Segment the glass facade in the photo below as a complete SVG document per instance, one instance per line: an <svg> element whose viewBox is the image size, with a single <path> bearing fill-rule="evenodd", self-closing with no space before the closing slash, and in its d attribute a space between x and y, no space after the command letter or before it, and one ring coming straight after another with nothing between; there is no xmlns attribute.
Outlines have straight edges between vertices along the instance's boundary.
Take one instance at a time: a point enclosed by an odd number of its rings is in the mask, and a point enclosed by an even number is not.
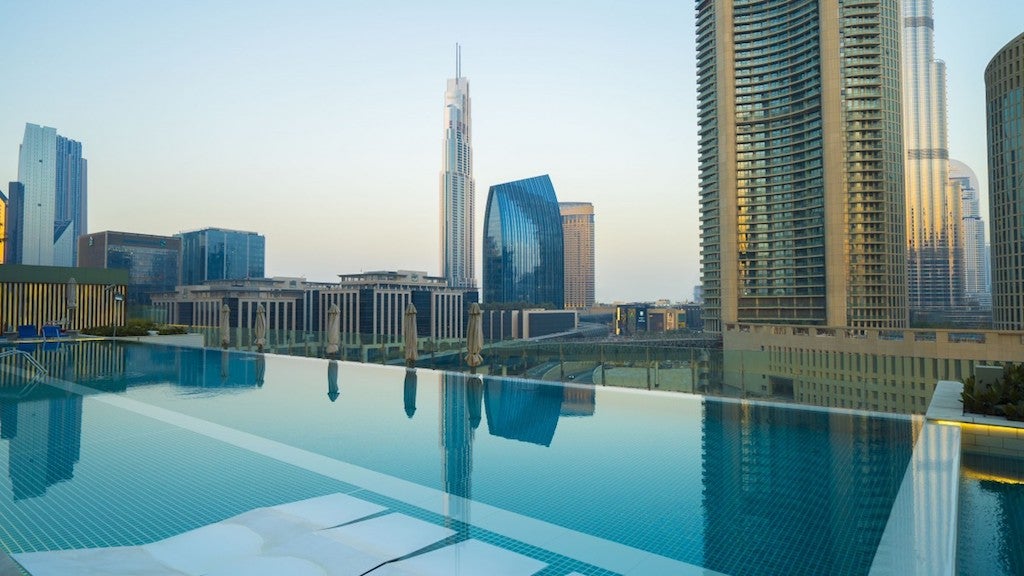
<svg viewBox="0 0 1024 576"><path fill-rule="evenodd" d="M86 217L87 195L87 162L82 156L81 143L58 135L56 129L28 123L26 127L19 155L18 181L23 187L24 199L19 220L10 222L11 227L20 237L19 252L9 261L25 264L51 266L74 266L77 261L77 236L87 230Z"/></svg>
<svg viewBox="0 0 1024 576"><path fill-rule="evenodd" d="M209 228L175 235L182 241L181 280L182 285L195 285L214 280L254 278L262 278L265 274L265 236L251 232Z"/></svg>
<svg viewBox="0 0 1024 576"><path fill-rule="evenodd" d="M562 221L558 202L549 176L536 177L492 186L489 190L484 221L483 272L483 299L486 304L509 303L524 303L564 308L564 250Z"/></svg>
<svg viewBox="0 0 1024 576"><path fill-rule="evenodd" d="M1024 201L1024 34L1020 34L1001 49L990 62L985 71L987 114L988 157L991 239L991 264L993 311L993 327L997 330L1024 330Z"/></svg>
<svg viewBox="0 0 1024 576"><path fill-rule="evenodd" d="M81 267L117 269L127 270L129 274L128 304L149 305L152 293L173 292L179 281L181 238L130 233L105 231L82 236L77 244Z"/></svg>

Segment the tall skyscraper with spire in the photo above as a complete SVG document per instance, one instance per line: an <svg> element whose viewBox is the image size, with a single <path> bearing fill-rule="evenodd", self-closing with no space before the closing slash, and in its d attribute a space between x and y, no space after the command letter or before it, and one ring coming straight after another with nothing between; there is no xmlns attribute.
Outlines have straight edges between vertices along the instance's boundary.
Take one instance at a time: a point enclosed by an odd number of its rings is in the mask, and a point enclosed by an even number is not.
<svg viewBox="0 0 1024 576"><path fill-rule="evenodd" d="M901 122L899 1L843 2L836 0L701 0L696 3L702 279L705 329L716 333L735 323L801 324L869 328L901 328L907 325L906 247Z"/></svg>
<svg viewBox="0 0 1024 576"><path fill-rule="evenodd" d="M949 181L948 144L946 121L946 79L945 64L934 57L934 38L933 0L902 0L903 21L903 117L905 150L906 214L909 302L912 321L929 322L941 321L951 308L962 305L963 296L961 217L961 198Z"/></svg>
<svg viewBox="0 0 1024 576"><path fill-rule="evenodd" d="M441 274L451 287L467 288L476 286L474 241L475 237L475 185L472 168L471 105L468 79L461 76L461 47L456 44L456 77L448 79L445 97L445 132L442 169L440 177L440 240Z"/></svg>

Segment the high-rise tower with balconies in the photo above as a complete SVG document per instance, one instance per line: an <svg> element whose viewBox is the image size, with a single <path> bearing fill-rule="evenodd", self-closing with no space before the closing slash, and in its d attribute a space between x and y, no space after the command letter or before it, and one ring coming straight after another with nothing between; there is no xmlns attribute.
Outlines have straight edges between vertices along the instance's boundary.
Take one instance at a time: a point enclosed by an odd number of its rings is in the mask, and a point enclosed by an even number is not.
<svg viewBox="0 0 1024 576"><path fill-rule="evenodd" d="M562 219L564 254L564 289L565 307L572 309L584 309L593 306L595 302L595 269L594 206L588 202L560 202L559 207Z"/></svg>
<svg viewBox="0 0 1024 576"><path fill-rule="evenodd" d="M461 288L475 287L475 254L474 245L475 185L472 166L471 105L468 79L461 76L461 49L456 46L456 77L448 79L445 95L445 132L442 169L440 177L440 241L441 275L447 279L449 286Z"/></svg>
<svg viewBox="0 0 1024 576"><path fill-rule="evenodd" d="M903 139L901 133L900 15L899 0L702 0L697 3L697 44L702 283L704 291L706 330L719 331L738 322L895 328L907 325L906 240L904 213Z"/></svg>

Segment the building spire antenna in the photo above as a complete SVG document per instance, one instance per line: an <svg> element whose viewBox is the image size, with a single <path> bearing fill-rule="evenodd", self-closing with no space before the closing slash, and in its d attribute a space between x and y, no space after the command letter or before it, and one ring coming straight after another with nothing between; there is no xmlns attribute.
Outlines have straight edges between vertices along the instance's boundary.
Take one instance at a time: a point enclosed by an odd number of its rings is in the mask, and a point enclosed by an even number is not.
<svg viewBox="0 0 1024 576"><path fill-rule="evenodd" d="M461 49L460 45L456 42L456 80L461 79Z"/></svg>

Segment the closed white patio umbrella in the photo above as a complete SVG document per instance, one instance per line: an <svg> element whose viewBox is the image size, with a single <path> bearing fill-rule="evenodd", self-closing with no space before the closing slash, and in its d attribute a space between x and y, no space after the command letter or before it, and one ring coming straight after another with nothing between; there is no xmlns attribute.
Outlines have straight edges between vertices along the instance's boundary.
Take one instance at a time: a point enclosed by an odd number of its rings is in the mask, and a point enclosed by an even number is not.
<svg viewBox="0 0 1024 576"><path fill-rule="evenodd" d="M468 324L467 329L467 354L465 358L466 364L471 367L471 372L475 373L477 367L484 363L481 354L483 342L482 314L478 303L473 302L470 307Z"/></svg>
<svg viewBox="0 0 1024 576"><path fill-rule="evenodd" d="M227 304L223 304L220 311L219 324L219 331L221 347L227 349L230 343L230 309Z"/></svg>
<svg viewBox="0 0 1024 576"><path fill-rule="evenodd" d="M406 367L414 367L418 358L418 353L417 348L418 344L417 323L417 309L411 301L406 308L403 324L403 333Z"/></svg>
<svg viewBox="0 0 1024 576"><path fill-rule="evenodd" d="M258 303L256 314L254 328L254 336L255 342L258 352L262 352L266 343L267 325L266 314L263 305Z"/></svg>
<svg viewBox="0 0 1024 576"><path fill-rule="evenodd" d="M326 355L336 354L339 350L341 337L340 330L340 310L336 302L330 306L328 313L328 329Z"/></svg>

